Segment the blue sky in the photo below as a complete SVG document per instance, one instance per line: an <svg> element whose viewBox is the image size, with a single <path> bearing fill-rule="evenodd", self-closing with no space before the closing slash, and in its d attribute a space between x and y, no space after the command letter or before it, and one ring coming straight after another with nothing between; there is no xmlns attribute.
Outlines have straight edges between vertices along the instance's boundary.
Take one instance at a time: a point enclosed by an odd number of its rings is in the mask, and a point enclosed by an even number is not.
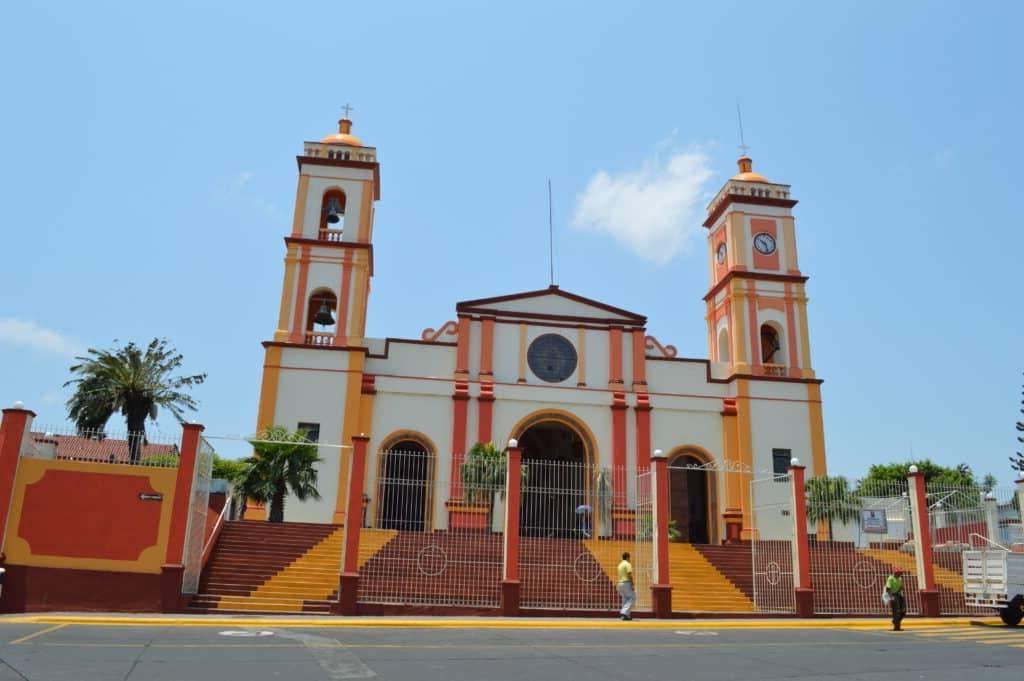
<svg viewBox="0 0 1024 681"><path fill-rule="evenodd" d="M691 357L707 356L702 302L709 278L700 217L709 194L735 171L738 100L757 171L794 187L801 268L809 277L812 359L823 384L827 448L832 471L857 476L871 463L925 455L948 465L964 461L1009 483L1022 378L1020 174L1022 91L1017 50L1024 13L1016 3L512 3L131 3L14 3L0 25L3 101L0 111L0 190L4 243L0 282L0 402L25 401L48 424L62 421L67 369L76 348L166 335L186 356L188 368L209 373L198 418L213 434L250 432L254 422L263 348L274 326L301 142L331 133L342 104L352 102L355 133L378 148L383 167L368 334L411 337L452 317L457 300L538 288L547 285L547 177L554 183L557 282L564 288L648 315L649 332ZM616 224L573 225L575 215L587 216L585 191L600 174L627 199L646 190L661 198L624 242L607 235Z"/></svg>

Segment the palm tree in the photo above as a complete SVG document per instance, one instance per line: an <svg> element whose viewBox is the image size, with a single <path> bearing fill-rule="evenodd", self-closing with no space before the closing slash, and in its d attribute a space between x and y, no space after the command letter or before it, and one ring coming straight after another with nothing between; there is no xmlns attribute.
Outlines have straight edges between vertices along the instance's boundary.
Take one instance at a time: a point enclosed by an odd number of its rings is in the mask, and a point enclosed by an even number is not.
<svg viewBox="0 0 1024 681"><path fill-rule="evenodd" d="M237 491L242 497L263 503L270 502L269 522L280 523L284 518L285 498L289 492L300 500L321 498L317 488L318 474L315 464L322 460L317 454L317 444L310 443L304 430L292 432L282 426L272 426L259 433L258 437L250 441L255 451L255 455L244 460L245 466L235 482Z"/></svg>
<svg viewBox="0 0 1024 681"><path fill-rule="evenodd" d="M822 521L828 521L829 539L833 538L833 520L848 523L858 521L862 502L856 491L852 490L847 479L842 476L831 477L824 476L810 479L805 482L806 503L808 520L815 523Z"/></svg>
<svg viewBox="0 0 1024 681"><path fill-rule="evenodd" d="M472 446L459 470L465 503L471 504L488 505L488 528L493 525L494 496L496 492L504 492L506 475L506 454L492 443L484 443L478 442Z"/></svg>
<svg viewBox="0 0 1024 681"><path fill-rule="evenodd" d="M184 390L203 383L207 374L186 376L174 375L183 363L183 357L163 339L154 339L144 349L131 342L124 347L107 350L88 349L87 356L75 358L80 361L69 370L78 377L66 382L64 386L75 385L75 391L66 404L69 415L80 435L102 437L102 430L113 413L120 412L125 418L128 432L129 458L132 463L139 462L142 445L146 442L145 423L147 418L156 420L160 406L167 409L179 422L183 422L185 410L196 410L197 403Z"/></svg>

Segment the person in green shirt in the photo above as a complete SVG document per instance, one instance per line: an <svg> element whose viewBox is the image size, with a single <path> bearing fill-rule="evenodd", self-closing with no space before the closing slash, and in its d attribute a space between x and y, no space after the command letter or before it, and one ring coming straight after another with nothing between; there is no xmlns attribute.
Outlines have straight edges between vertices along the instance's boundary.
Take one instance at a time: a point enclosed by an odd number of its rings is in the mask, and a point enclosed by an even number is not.
<svg viewBox="0 0 1024 681"><path fill-rule="evenodd" d="M617 590L622 600L622 606L620 610L620 619L627 621L632 620L631 611L636 599L634 587L632 566L629 560L631 555L627 552L622 553L622 560L617 567L618 579Z"/></svg>
<svg viewBox="0 0 1024 681"><path fill-rule="evenodd" d="M902 569L896 568L887 578L885 582L885 592L889 597L889 604L892 614L893 631L901 631L901 623L906 613L906 603L903 591Z"/></svg>

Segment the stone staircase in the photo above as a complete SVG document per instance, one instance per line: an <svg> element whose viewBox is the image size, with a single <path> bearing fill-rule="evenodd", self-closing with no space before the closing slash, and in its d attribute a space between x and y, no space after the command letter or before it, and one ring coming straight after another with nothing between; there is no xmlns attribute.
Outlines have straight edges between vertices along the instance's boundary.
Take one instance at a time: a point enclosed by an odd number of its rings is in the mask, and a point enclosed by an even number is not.
<svg viewBox="0 0 1024 681"><path fill-rule="evenodd" d="M672 542L669 546L670 581L673 587L672 596L672 610L679 612L754 613L752 597L753 583L750 547L717 546Z"/></svg>
<svg viewBox="0 0 1024 681"><path fill-rule="evenodd" d="M343 531L342 526L295 523L268 523L260 521L233 521L226 523L200 580L200 592L192 600L189 607L192 611L254 613L330 613L331 601L336 601L341 562ZM364 531L360 543L360 564L364 563L395 535L393 531Z"/></svg>

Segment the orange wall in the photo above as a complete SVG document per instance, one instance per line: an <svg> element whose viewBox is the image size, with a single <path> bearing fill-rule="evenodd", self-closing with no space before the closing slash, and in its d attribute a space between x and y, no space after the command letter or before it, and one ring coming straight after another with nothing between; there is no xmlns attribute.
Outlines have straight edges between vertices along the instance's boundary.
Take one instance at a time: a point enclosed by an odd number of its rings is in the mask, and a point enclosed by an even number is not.
<svg viewBox="0 0 1024 681"><path fill-rule="evenodd" d="M4 550L9 564L31 566L144 573L159 573L165 557L170 528L177 469L23 458L19 464L8 522ZM162 500L142 500L139 493L163 495Z"/></svg>

